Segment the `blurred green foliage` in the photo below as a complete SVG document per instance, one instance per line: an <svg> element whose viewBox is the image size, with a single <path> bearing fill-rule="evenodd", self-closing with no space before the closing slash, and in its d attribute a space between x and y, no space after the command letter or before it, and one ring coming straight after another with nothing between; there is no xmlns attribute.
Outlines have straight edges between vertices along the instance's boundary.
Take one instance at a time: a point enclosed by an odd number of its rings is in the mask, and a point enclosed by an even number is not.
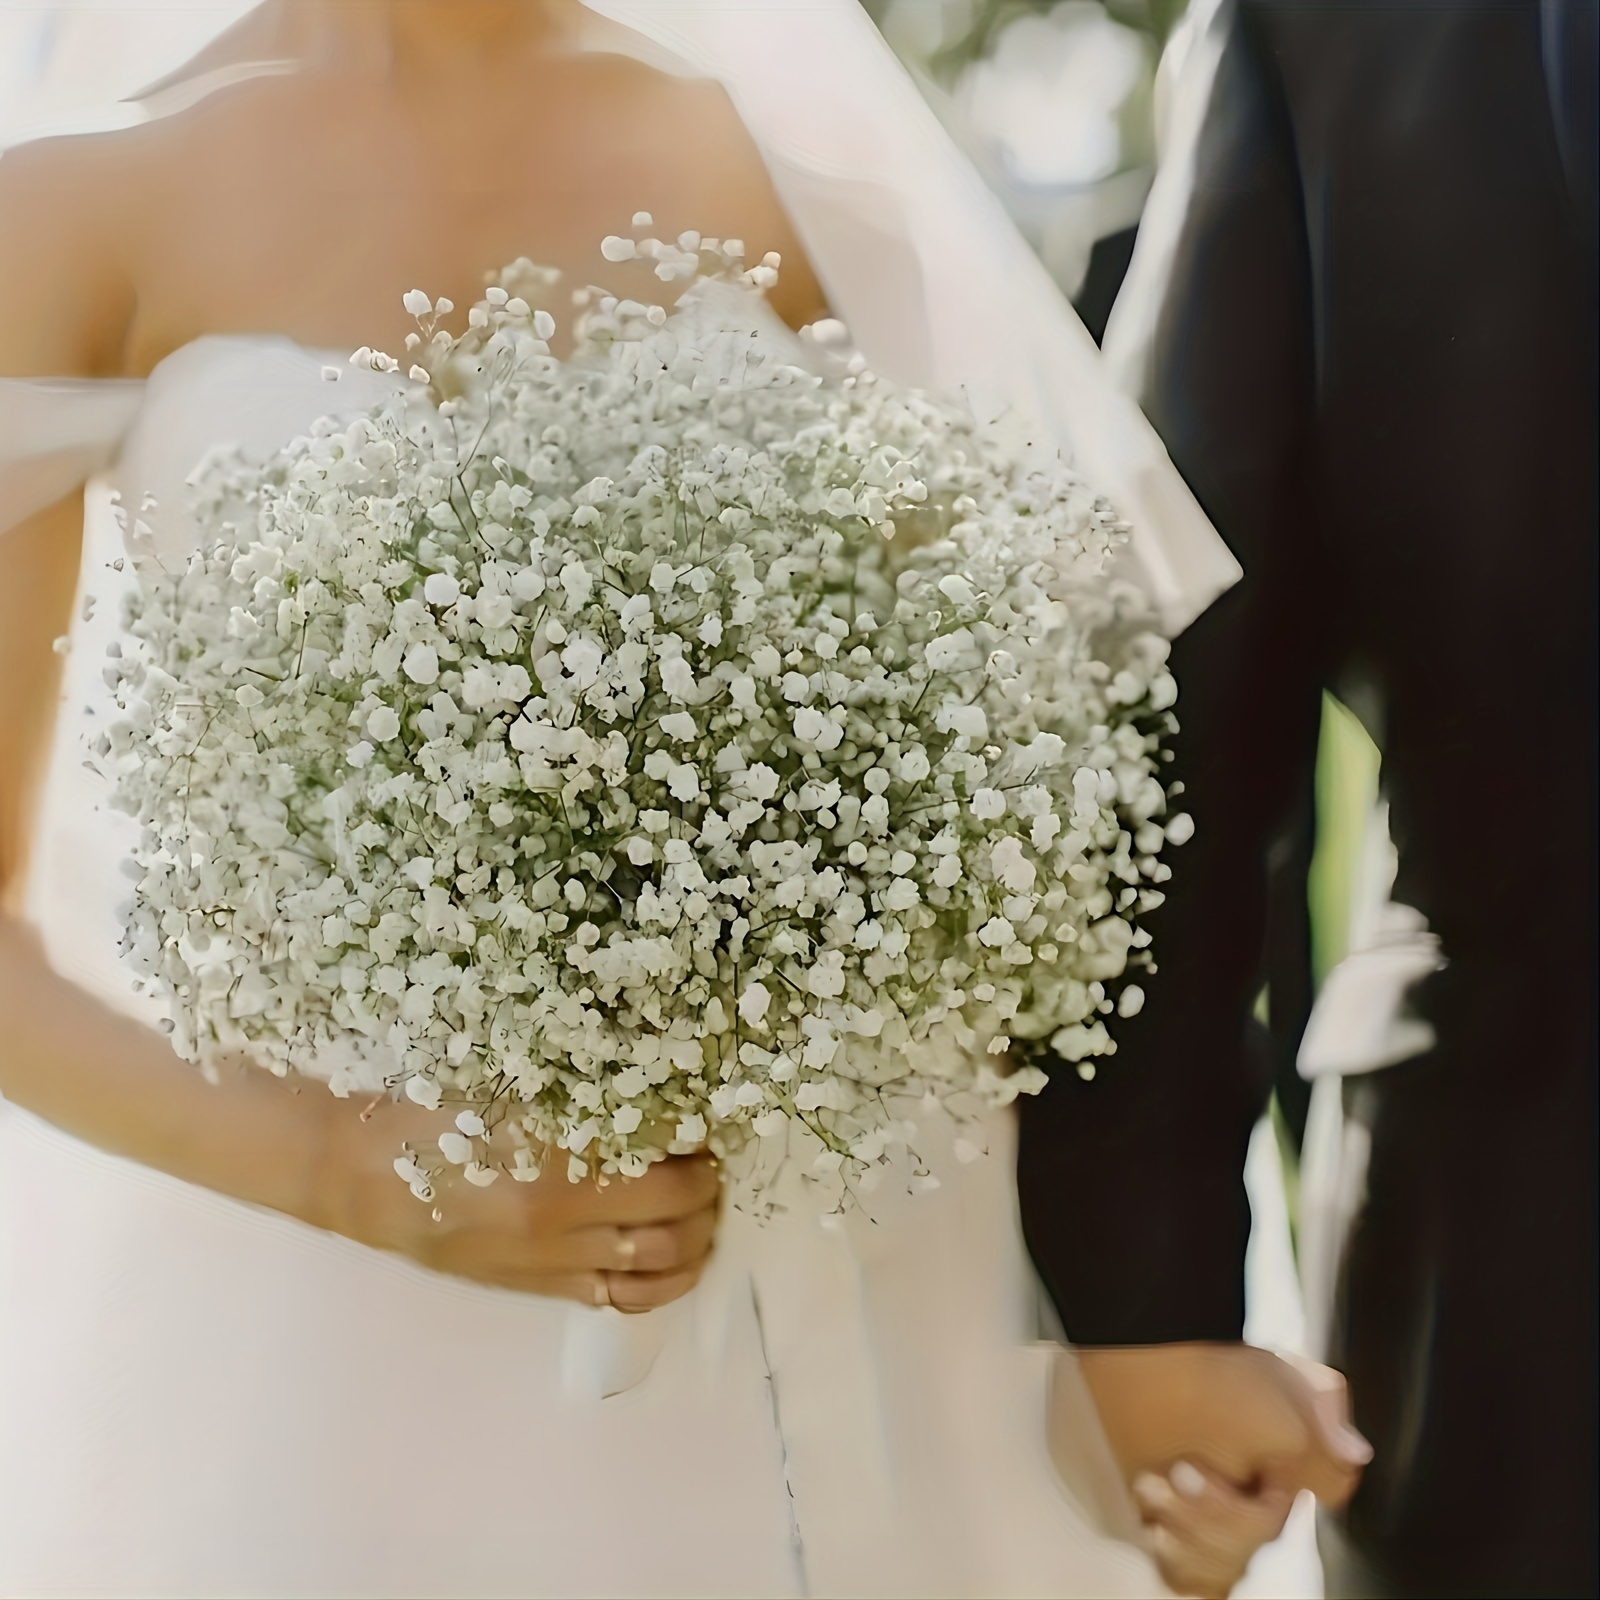
<svg viewBox="0 0 1600 1600"><path fill-rule="evenodd" d="M1307 887L1310 914L1313 976L1317 985L1348 951L1353 909L1358 888L1372 809L1378 798L1379 751L1356 714L1331 694L1324 695L1315 777L1316 838Z"/></svg>
<svg viewBox="0 0 1600 1600"><path fill-rule="evenodd" d="M1315 771L1315 841L1306 884L1313 983L1319 987L1329 971L1348 953L1354 909L1359 889L1373 808L1379 796L1380 752L1358 716L1332 694L1324 693ZM1298 1246L1299 1148L1275 1095L1270 1108L1281 1156L1293 1238ZM1264 990L1258 1016L1265 1023L1268 998Z"/></svg>

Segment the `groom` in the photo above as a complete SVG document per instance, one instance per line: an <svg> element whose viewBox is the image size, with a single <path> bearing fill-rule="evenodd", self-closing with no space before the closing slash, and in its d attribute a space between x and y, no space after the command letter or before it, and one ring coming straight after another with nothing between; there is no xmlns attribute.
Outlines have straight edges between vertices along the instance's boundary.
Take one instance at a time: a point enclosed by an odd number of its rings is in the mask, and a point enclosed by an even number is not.
<svg viewBox="0 0 1600 1600"><path fill-rule="evenodd" d="M1114 1434L1141 1390L1234 1397L1194 1431L1232 1476L1310 1475L1337 1465L1338 1439L1308 1423L1297 1445L1283 1415L1315 1407L1290 1374L1241 1348L1245 1143L1271 1083L1251 1011L1261 983L1270 843L1309 803L1321 692L1358 680L1375 706L1400 867L1395 897L1425 913L1448 963L1410 997L1438 1037L1430 1053L1364 1080L1377 1100L1365 1206L1347 1247L1334 1349L1375 1457L1345 1515L1325 1528L1331 1594L1575 1595L1596 1593L1595 866L1596 289L1595 0L1238 0L1230 16L1145 399L1173 457L1245 567L1246 579L1177 641L1183 806L1197 821L1155 929L1161 970L1112 1063L1087 1084L1064 1068L1024 1114L1018 1178L1029 1243L1075 1343L1100 1349L1086 1367Z"/></svg>

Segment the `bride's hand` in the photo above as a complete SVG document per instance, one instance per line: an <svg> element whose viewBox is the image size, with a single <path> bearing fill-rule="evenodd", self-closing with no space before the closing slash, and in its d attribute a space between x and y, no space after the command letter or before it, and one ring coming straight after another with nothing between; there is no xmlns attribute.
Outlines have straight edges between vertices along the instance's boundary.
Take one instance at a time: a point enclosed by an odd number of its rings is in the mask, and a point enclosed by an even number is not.
<svg viewBox="0 0 1600 1600"><path fill-rule="evenodd" d="M0 1094L91 1144L251 1204L266 1206L372 1246L400 1253L434 1270L502 1287L643 1311L679 1297L695 1284L709 1254L716 1226L719 1181L707 1158L669 1158L637 1180L571 1184L561 1169L529 1184L504 1177L487 1188L454 1185L433 1206L417 1200L393 1170L403 1143L430 1145L448 1121L416 1106L383 1102L369 1120L313 1082L281 1080L255 1068L221 1069L214 1084L176 1056L164 1035L107 1007L54 972L31 927L0 913Z"/></svg>
<svg viewBox="0 0 1600 1600"><path fill-rule="evenodd" d="M313 1214L306 1219L373 1247L396 1251L433 1270L500 1287L640 1312L670 1302L693 1288L705 1266L715 1235L720 1185L714 1166L707 1157L676 1157L655 1164L639 1179L571 1183L560 1169L527 1183L504 1177L486 1188L455 1182L432 1204L417 1200L392 1166L404 1140L430 1144L439 1120L410 1107L383 1104L364 1122L352 1103L330 1101L324 1108L324 1143L313 1179Z"/></svg>
<svg viewBox="0 0 1600 1600"><path fill-rule="evenodd" d="M1187 1461L1178 1461L1166 1475L1144 1473L1135 1478L1131 1489L1144 1524L1144 1541L1165 1581L1178 1594L1206 1600L1224 1600L1243 1576L1255 1551L1281 1534L1294 1500L1293 1491L1267 1484L1248 1491Z"/></svg>

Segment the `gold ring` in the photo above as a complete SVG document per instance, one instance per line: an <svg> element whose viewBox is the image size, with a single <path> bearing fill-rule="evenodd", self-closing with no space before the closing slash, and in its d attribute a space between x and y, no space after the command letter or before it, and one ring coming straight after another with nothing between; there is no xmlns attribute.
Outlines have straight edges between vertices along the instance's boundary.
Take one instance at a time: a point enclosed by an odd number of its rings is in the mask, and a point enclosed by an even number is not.
<svg viewBox="0 0 1600 1600"><path fill-rule="evenodd" d="M633 1269L638 1251L638 1243L636 1235L628 1230L619 1230L617 1241L618 1270L628 1271Z"/></svg>
<svg viewBox="0 0 1600 1600"><path fill-rule="evenodd" d="M597 1275L595 1286L595 1306L600 1307L608 1307L613 1305L610 1292L609 1277L605 1271L601 1271Z"/></svg>

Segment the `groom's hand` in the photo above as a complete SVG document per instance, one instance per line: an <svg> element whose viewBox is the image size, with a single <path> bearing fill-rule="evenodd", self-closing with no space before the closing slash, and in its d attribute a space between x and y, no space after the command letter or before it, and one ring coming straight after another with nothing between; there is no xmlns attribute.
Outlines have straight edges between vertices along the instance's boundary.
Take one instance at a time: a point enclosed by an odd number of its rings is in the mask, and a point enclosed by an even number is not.
<svg viewBox="0 0 1600 1600"><path fill-rule="evenodd" d="M1118 1462L1130 1483L1147 1473L1166 1475L1180 1460L1194 1463L1249 1492L1312 1490L1325 1505L1338 1508L1350 1498L1373 1451L1350 1423L1345 1380L1330 1368L1290 1360L1242 1343L1187 1343L1078 1351L1080 1365Z"/></svg>

